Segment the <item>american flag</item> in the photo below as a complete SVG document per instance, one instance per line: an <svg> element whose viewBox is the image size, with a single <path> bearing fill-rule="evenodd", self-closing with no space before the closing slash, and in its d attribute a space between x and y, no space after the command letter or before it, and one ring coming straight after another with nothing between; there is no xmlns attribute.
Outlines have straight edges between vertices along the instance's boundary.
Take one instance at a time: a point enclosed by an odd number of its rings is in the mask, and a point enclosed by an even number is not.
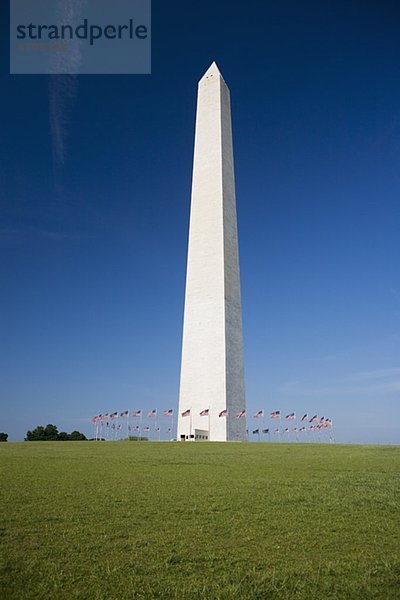
<svg viewBox="0 0 400 600"><path fill-rule="evenodd" d="M299 430L297 429L299 428L295 427L293 429L292 427L292 432L296 432Z"/></svg>
<svg viewBox="0 0 400 600"><path fill-rule="evenodd" d="M173 430L171 428L166 428L168 429L165 431L170 432Z"/></svg>
<svg viewBox="0 0 400 600"><path fill-rule="evenodd" d="M264 434L268 434L269 433L269 429L263 429L262 432Z"/></svg>
<svg viewBox="0 0 400 600"><path fill-rule="evenodd" d="M138 426L136 426L132 429L135 431L139 431L140 427Z"/></svg>
<svg viewBox="0 0 400 600"><path fill-rule="evenodd" d="M308 419L308 415L307 413L303 415L301 419L301 421L304 421Z"/></svg>
<svg viewBox="0 0 400 600"><path fill-rule="evenodd" d="M157 432L160 432L160 427L158 427L154 430Z"/></svg>
<svg viewBox="0 0 400 600"><path fill-rule="evenodd" d="M260 410L254 414L253 417L254 418L262 418L264 415L264 411L262 410Z"/></svg>
<svg viewBox="0 0 400 600"><path fill-rule="evenodd" d="M102 420L106 420L104 421L108 420L108 413L107 413L103 415L102 416Z"/></svg>
<svg viewBox="0 0 400 600"><path fill-rule="evenodd" d="M325 421L325 424L329 427L331 427L333 424L331 419L329 418L328 417Z"/></svg>
<svg viewBox="0 0 400 600"><path fill-rule="evenodd" d="M182 415L180 416L185 417L190 416L191 411L192 410L188 409L180 414Z"/></svg>
<svg viewBox="0 0 400 600"><path fill-rule="evenodd" d="M164 411L163 415L168 417L172 417L173 415L173 409L169 409L169 410Z"/></svg>
<svg viewBox="0 0 400 600"><path fill-rule="evenodd" d="M149 432L150 431L150 427L149 426L145 426L147 427L144 427L143 431L145 432Z"/></svg>
<svg viewBox="0 0 400 600"><path fill-rule="evenodd" d="M306 431L306 427L303 427L299 429L299 432L305 432Z"/></svg>
<svg viewBox="0 0 400 600"><path fill-rule="evenodd" d="M118 412L115 412L111 414L110 417L112 419L118 418Z"/></svg>
<svg viewBox="0 0 400 600"><path fill-rule="evenodd" d="M157 409L154 409L148 413L148 417L156 417L157 415Z"/></svg>
<svg viewBox="0 0 400 600"><path fill-rule="evenodd" d="M318 422L318 418L317 415L314 415L310 420L309 422L311 423L316 422Z"/></svg>
<svg viewBox="0 0 400 600"><path fill-rule="evenodd" d="M280 411L275 411L270 413L270 418L280 418L281 414Z"/></svg>
<svg viewBox="0 0 400 600"><path fill-rule="evenodd" d="M294 412L292 413L291 413L285 416L287 417L284 417L288 420L293 420L297 417L296 416Z"/></svg>
<svg viewBox="0 0 400 600"><path fill-rule="evenodd" d="M125 411L120 413L120 417L128 417L129 415L129 411L127 410Z"/></svg>
<svg viewBox="0 0 400 600"><path fill-rule="evenodd" d="M254 434L259 434L259 429L256 429L251 432Z"/></svg>
<svg viewBox="0 0 400 600"><path fill-rule="evenodd" d="M236 417L239 418L245 417L246 413L246 411L244 410L236 414Z"/></svg>
<svg viewBox="0 0 400 600"><path fill-rule="evenodd" d="M139 411L133 411L132 413L132 417L141 417L141 410L137 410Z"/></svg>
<svg viewBox="0 0 400 600"><path fill-rule="evenodd" d="M96 416L92 418L91 421L93 424L97 424L98 418L98 416Z"/></svg>
<svg viewBox="0 0 400 600"><path fill-rule="evenodd" d="M275 434L280 433L280 429L278 428L277 427L274 431Z"/></svg>
<svg viewBox="0 0 400 600"><path fill-rule="evenodd" d="M283 428L283 433L289 433L289 428L285 428L284 430Z"/></svg>
<svg viewBox="0 0 400 600"><path fill-rule="evenodd" d="M205 409L200 412L200 416L208 416L209 414L209 409Z"/></svg>
<svg viewBox="0 0 400 600"><path fill-rule="evenodd" d="M227 409L225 409L219 413L219 417L225 417L229 414L228 413Z"/></svg>

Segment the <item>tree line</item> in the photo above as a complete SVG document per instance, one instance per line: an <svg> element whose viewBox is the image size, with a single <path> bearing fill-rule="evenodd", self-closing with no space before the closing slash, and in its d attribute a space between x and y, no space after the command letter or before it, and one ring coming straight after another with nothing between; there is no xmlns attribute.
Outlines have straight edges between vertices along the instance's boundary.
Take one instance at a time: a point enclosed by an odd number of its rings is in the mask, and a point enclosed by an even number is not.
<svg viewBox="0 0 400 600"><path fill-rule="evenodd" d="M57 427L53 424L49 424L45 426L38 426L32 430L28 430L24 441L82 441L87 439L84 434L76 430L69 433L63 431L59 432Z"/></svg>

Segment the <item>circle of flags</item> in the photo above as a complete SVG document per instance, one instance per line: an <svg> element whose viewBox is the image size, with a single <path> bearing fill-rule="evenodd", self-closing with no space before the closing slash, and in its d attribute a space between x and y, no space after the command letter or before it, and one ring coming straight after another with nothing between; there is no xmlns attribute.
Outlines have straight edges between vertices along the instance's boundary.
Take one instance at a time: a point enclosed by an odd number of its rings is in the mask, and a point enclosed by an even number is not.
<svg viewBox="0 0 400 600"><path fill-rule="evenodd" d="M111 413L99 414L90 420L95 427L94 440L115 440L127 438L133 433L141 439L142 434L154 432L160 441L166 433L169 440L174 429L174 409L168 409L161 412L163 423L162 427L158 421L159 413L155 407L145 415L141 409L132 411L127 410L120 412L116 411ZM297 419L296 413L292 412L283 416L280 410L269 412L269 418L294 422L293 427L281 426L273 428L265 426L265 411L261 409L252 415L253 419L262 419L264 425L251 430L252 435L257 435L259 441L266 435L269 441L271 433L278 436L279 441L282 436L287 436L287 441L291 441L295 436L295 441L325 441L328 437L330 441L334 441L333 432L333 423L331 418L320 417L316 414L310 418L306 412L301 418ZM205 408L198 413L202 417L210 417L210 408ZM246 409L234 414L235 418L239 419L246 418ZM217 414L219 418L226 418L229 414L228 409L224 409ZM180 413L182 417L192 416L193 410L189 408ZM142 422L144 417L155 421L154 426ZM164 418L171 419L166 424ZM325 437L324 432L330 432Z"/></svg>

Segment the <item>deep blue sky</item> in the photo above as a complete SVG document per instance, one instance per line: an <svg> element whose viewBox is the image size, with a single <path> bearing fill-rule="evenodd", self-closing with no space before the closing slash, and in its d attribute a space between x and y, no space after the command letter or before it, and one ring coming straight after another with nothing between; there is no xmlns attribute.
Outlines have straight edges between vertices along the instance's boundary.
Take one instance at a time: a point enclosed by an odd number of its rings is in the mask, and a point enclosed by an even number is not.
<svg viewBox="0 0 400 600"><path fill-rule="evenodd" d="M1 127L1 403L0 431L7 431L13 440L22 439L28 428L51 422L68 431L76 428L90 434L89 418L102 411L177 407L196 94L197 82L214 58L231 90L236 171L244 331L247 403L250 413L260 409L317 413L334 419L337 441L399 443L400 400L400 295L399 272L400 114L400 10L396 1L305 2L153 1L153 63L151 76L81 76L74 79L8 75L7 11L2 7L0 123Z"/></svg>

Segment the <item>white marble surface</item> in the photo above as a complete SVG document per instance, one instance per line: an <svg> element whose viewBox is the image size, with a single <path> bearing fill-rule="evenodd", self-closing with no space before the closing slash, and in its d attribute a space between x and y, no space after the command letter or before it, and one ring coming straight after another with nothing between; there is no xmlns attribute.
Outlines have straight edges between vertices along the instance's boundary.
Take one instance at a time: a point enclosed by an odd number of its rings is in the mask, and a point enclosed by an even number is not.
<svg viewBox="0 0 400 600"><path fill-rule="evenodd" d="M237 419L236 414L245 408L241 306L235 192L229 91L214 62L199 82L196 127L185 303L181 371L178 425L178 440L182 434L188 435L196 429L210 429L210 441L245 441L246 419ZM181 417L181 412L191 409L191 417ZM199 412L208 408L209 416L200 417ZM217 416L225 409L229 409L227 418Z"/></svg>

